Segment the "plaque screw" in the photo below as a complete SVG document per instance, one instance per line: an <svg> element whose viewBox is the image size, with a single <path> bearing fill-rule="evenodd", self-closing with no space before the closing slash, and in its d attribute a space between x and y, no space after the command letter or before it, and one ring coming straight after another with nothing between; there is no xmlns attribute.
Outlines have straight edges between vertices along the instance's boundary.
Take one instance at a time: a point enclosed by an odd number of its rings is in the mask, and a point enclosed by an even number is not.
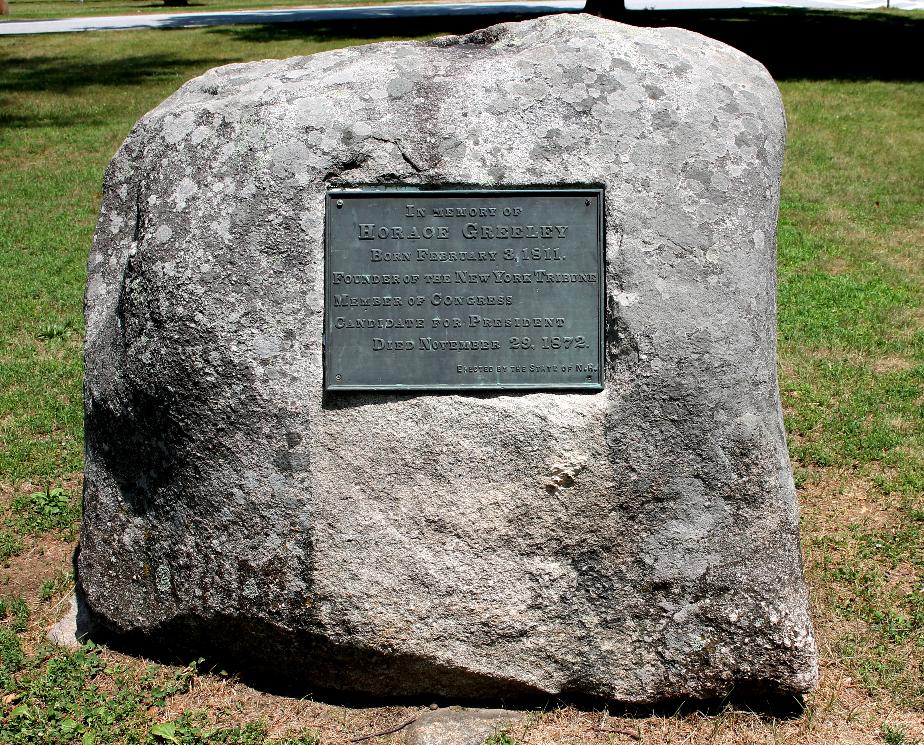
<svg viewBox="0 0 924 745"><path fill-rule="evenodd" d="M591 202L591 200L589 199L585 199L585 206L590 206Z"/></svg>
<svg viewBox="0 0 924 745"><path fill-rule="evenodd" d="M341 381L342 379L342 375L339 375L339 374L335 376L335 380L337 381Z"/></svg>
<svg viewBox="0 0 924 745"><path fill-rule="evenodd" d="M337 200L336 204L337 208L342 208L344 203L343 200Z"/></svg>

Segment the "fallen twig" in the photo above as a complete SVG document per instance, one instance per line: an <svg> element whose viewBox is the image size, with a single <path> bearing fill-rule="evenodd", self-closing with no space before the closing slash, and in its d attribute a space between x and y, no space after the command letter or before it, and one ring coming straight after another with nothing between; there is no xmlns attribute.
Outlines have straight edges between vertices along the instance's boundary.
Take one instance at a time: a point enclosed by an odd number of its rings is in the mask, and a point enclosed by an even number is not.
<svg viewBox="0 0 924 745"><path fill-rule="evenodd" d="M410 719L398 725L366 735L348 739L350 743L356 743L397 732L411 724L419 717L415 716Z"/></svg>
<svg viewBox="0 0 924 745"><path fill-rule="evenodd" d="M635 740L640 741L641 737L638 733L622 729L610 728L601 727L597 728L600 732L616 734L621 734L629 737Z"/></svg>

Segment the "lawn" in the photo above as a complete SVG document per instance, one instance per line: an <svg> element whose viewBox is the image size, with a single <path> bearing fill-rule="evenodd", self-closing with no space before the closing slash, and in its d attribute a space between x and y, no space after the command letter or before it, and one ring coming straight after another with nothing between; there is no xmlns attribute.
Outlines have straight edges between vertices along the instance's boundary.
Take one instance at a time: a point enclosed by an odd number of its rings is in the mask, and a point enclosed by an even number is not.
<svg viewBox="0 0 924 745"><path fill-rule="evenodd" d="M5 21L47 19L86 16L119 15L129 15L143 13L186 12L196 12L226 10L263 9L293 7L326 7L372 5L381 5L394 3L421 2L426 0L189 0L187 5L165 7L164 1L140 0L10 0L10 15L0 17L0 23Z"/></svg>
<svg viewBox="0 0 924 745"><path fill-rule="evenodd" d="M565 706L532 715L509 735L517 743L688 743L924 743L924 125L924 81L869 66L840 77L827 73L828 58L809 75L778 75L790 123L779 230L779 332L781 389L803 515L803 545L822 659L822 685L794 712L754 712L732 706L704 712L691 708L639 718L622 711L588 711ZM220 63L303 54L375 40L344 26L312 31L293 26L101 33L0 39L0 448L0 684L3 705L0 732L2 743L222 742L338 743L413 716L415 707L350 708L309 700L293 700L253 690L219 670L153 664L91 645L70 654L43 643L45 628L62 614L72 583L70 556L75 544L82 461L82 292L104 167L136 119L193 76ZM907 34L920 34L924 15L903 14L900 21ZM869 34L873 26L860 17L852 33ZM414 27L402 33L433 34L441 28ZM398 744L400 734L372 741ZM896 47L892 60L910 52Z"/></svg>

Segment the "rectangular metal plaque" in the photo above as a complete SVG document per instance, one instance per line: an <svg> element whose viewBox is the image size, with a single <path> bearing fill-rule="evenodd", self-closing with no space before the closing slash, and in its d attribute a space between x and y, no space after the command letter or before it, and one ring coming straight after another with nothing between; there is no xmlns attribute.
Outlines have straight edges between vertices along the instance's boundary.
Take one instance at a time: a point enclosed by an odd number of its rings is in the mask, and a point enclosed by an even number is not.
<svg viewBox="0 0 924 745"><path fill-rule="evenodd" d="M324 365L326 390L567 389L598 390L603 387L603 198L602 189L420 190L394 187L329 191L326 208L325 332Z"/></svg>

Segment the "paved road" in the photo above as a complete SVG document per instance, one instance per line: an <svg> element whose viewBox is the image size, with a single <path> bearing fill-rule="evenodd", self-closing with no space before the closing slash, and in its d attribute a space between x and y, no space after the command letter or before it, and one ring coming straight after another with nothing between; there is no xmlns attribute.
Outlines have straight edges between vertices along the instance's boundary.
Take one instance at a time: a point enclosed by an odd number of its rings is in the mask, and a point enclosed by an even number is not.
<svg viewBox="0 0 924 745"><path fill-rule="evenodd" d="M143 14L116 16L83 17L51 20L11 21L0 23L0 35L49 33L150 28L183 28L238 24L255 24L301 22L316 22L405 18L409 19L439 16L463 16L509 14L539 15L567 11L577 11L583 8L585 0L552 0L539 2L476 2L365 6L328 8L289 8L283 9Z"/></svg>
<svg viewBox="0 0 924 745"><path fill-rule="evenodd" d="M481 2L437 3L320 8L304 8L203 12L186 12L69 18L65 19L0 22L0 35L29 34L147 28L185 28L221 25L366 20L405 18L409 19L442 16L467 16L509 14L538 15L582 10L585 0L535 0L531 2ZM629 10L714 9L781 7L852 10L882 7L886 0L625 0ZM924 0L891 0L892 7L907 9L924 9Z"/></svg>

